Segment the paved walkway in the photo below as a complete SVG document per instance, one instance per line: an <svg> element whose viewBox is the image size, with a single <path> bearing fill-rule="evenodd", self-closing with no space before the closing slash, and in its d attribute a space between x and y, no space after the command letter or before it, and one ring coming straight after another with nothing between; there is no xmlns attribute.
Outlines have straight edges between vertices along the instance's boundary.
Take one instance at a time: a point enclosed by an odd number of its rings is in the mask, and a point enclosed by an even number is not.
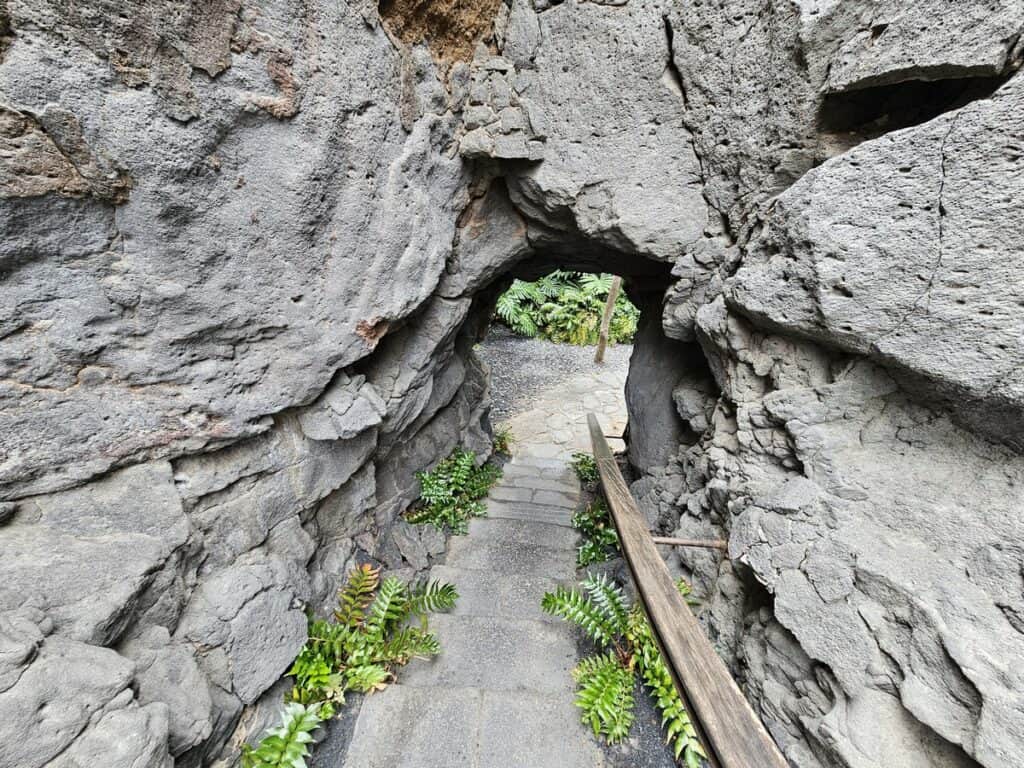
<svg viewBox="0 0 1024 768"><path fill-rule="evenodd" d="M625 366L595 366L594 371L576 376L541 393L528 411L514 416L501 426L508 426L516 436L516 456L568 460L574 451L591 451L586 415L590 412L596 413L607 435L621 436L627 422L624 393L627 370ZM612 447L617 450L622 445L612 441Z"/></svg>
<svg viewBox="0 0 1024 768"><path fill-rule="evenodd" d="M487 501L488 518L472 521L468 536L452 538L445 565L432 568L431 577L456 584L460 597L455 611L432 619L443 648L441 655L429 662L416 660L400 672L398 683L364 699L344 762L345 768L601 768L607 765L605 753L580 721L570 672L579 659L573 631L567 623L543 614L540 599L558 583L574 582L576 534L569 524L581 490L567 460L574 450L589 450L585 417L587 410L597 411L609 434L620 434L626 421L622 393L625 371L600 369L542 393L531 410L509 421L516 438L514 455Z"/></svg>

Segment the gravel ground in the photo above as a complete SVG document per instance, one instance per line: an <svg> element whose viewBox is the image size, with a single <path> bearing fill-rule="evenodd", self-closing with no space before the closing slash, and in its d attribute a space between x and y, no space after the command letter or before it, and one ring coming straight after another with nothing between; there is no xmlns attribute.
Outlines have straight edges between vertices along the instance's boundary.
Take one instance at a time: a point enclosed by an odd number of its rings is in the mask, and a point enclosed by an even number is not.
<svg viewBox="0 0 1024 768"><path fill-rule="evenodd" d="M498 424L515 415L529 410L540 393L579 374L593 370L595 347L582 347L516 336L503 325L495 323L484 340L475 350L491 370L492 424ZM604 365L627 369L633 345L621 344L607 347Z"/></svg>

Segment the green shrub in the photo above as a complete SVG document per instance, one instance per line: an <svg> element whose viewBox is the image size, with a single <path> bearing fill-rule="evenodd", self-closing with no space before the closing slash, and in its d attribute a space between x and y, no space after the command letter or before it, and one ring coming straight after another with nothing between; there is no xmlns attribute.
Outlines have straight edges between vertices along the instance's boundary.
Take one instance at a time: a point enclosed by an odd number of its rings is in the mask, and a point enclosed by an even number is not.
<svg viewBox="0 0 1024 768"><path fill-rule="evenodd" d="M622 590L604 575L591 575L582 583L583 591L561 587L543 596L542 607L547 614L561 617L580 627L602 652L583 659L573 672L577 685L576 705L582 710L582 721L591 727L595 735L615 743L626 737L633 721L634 700L632 694L636 673L640 676L662 717L667 739L677 760L682 760L688 768L699 768L704 753L691 720L673 684L641 605L629 605ZM678 587L684 596L689 594L689 587L680 580Z"/></svg>
<svg viewBox="0 0 1024 768"><path fill-rule="evenodd" d="M516 280L497 300L495 318L520 335L579 345L592 345L598 342L600 323L613 279L612 275L556 271L534 282ZM616 301L609 328L609 343L630 342L635 333L640 311L621 292Z"/></svg>
<svg viewBox="0 0 1024 768"><path fill-rule="evenodd" d="M495 431L492 445L495 452L506 456L511 456L511 446L515 441L515 437L509 428L505 427Z"/></svg>
<svg viewBox="0 0 1024 768"><path fill-rule="evenodd" d="M619 550L619 539L611 518L609 508L602 498L597 498L583 509L576 512L572 519L572 524L581 534L583 541L577 550L577 565L582 568L595 563L604 562L613 558Z"/></svg>
<svg viewBox="0 0 1024 768"><path fill-rule="evenodd" d="M576 452L572 454L570 463L581 483L587 486L593 486L597 484L600 478L595 459L590 454L582 452Z"/></svg>
<svg viewBox="0 0 1024 768"><path fill-rule="evenodd" d="M408 521L415 524L431 524L443 531L447 530L456 535L465 534L468 530L468 522L471 518L483 516L486 509L481 501L501 475L501 469L491 463L477 467L475 453L457 449L431 472L419 472L416 476L421 484L420 500L404 515Z"/></svg>

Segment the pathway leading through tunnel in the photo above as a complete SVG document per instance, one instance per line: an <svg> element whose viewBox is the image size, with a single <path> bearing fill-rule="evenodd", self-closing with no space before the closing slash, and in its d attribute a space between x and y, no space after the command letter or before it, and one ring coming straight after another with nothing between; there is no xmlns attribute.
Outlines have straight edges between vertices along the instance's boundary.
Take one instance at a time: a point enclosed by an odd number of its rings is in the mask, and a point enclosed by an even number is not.
<svg viewBox="0 0 1024 768"><path fill-rule="evenodd" d="M487 502L487 517L472 521L468 537L453 537L445 564L432 568L431 577L454 583L461 597L454 612L434 619L443 652L432 662L415 661L402 670L397 683L363 701L343 766L349 768L595 768L606 765L605 753L578 719L571 671L578 659L575 636L568 624L542 614L539 603L544 592L575 579L576 533L569 524L581 490L569 464L572 451L587 449L585 413L593 409L618 434L625 425L624 370L598 368L540 394L531 409L508 422L516 437L513 457Z"/></svg>

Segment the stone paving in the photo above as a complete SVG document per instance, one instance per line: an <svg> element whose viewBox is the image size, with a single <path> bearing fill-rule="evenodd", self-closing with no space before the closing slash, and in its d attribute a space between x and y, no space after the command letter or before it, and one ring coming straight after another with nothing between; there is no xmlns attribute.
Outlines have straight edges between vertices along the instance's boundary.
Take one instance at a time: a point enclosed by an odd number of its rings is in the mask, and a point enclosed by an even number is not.
<svg viewBox="0 0 1024 768"><path fill-rule="evenodd" d="M596 366L592 372L578 375L540 394L529 410L514 416L500 426L509 426L515 436L517 456L566 460L576 451L590 452L591 448L586 416L590 412L596 413L607 435L621 436L627 422L624 394L627 367L621 366ZM622 444L611 440L613 449L618 449Z"/></svg>
<svg viewBox="0 0 1024 768"><path fill-rule="evenodd" d="M608 434L620 434L626 422L622 393L625 371L599 369L594 373L574 378L540 395L531 409L507 422L516 437L512 458L487 502L488 517L471 522L468 536L452 538L445 564L433 567L431 577L454 583L461 597L454 611L433 619L443 652L431 662L415 661L401 671L398 682L364 700L342 765L346 768L602 768L608 765L605 752L579 720L571 672L578 659L576 639L570 626L541 612L540 598L557 584L574 581L576 535L569 523L581 489L567 461L574 450L589 450L585 415L589 409L598 413Z"/></svg>

